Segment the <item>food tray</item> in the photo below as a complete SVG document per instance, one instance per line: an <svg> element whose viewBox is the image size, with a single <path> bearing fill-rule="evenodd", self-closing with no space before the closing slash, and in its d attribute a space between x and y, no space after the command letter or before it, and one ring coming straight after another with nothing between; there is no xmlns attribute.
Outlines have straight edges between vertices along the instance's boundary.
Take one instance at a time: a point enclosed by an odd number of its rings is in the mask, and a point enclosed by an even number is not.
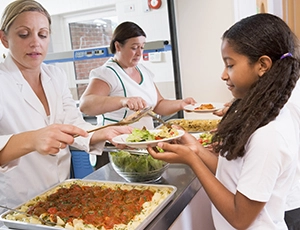
<svg viewBox="0 0 300 230"><path fill-rule="evenodd" d="M143 216L137 225L133 228L127 228L130 229L134 229L141 230L145 228L162 210L173 198L175 193L178 189L176 187L171 185L153 184L130 183L107 181L80 180L78 179L71 179L63 182L51 188L45 192L22 204L15 209L20 209L24 205L30 202L34 202L37 198L45 195L47 196L51 194L56 192L58 188L65 186L69 186L71 184L77 183L81 185L109 186L119 186L129 188L138 188L168 190L167 195L160 199L159 204L155 204L151 210L148 214ZM4 224L6 226L9 228L24 230L44 230L65 229L61 227L50 226L39 224L35 224L14 220L10 220L6 219L6 215L13 213L13 211L8 211L1 214L0 219ZM86 229L90 229L88 226Z"/></svg>
<svg viewBox="0 0 300 230"><path fill-rule="evenodd" d="M171 119L166 122L169 124L173 125L178 125L182 127L185 131L192 133L197 133L201 132L210 131L217 128L217 126L220 121L220 119ZM157 127L158 129L163 127L163 125L161 125Z"/></svg>

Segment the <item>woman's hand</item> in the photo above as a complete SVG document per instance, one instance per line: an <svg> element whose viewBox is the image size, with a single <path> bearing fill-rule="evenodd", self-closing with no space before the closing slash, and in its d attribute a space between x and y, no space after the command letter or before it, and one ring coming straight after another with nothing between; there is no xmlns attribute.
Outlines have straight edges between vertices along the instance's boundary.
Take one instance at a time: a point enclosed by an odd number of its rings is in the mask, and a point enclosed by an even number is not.
<svg viewBox="0 0 300 230"><path fill-rule="evenodd" d="M129 134L132 132L133 128L129 126L111 126L97 131L95 132L94 133L91 139L91 144L94 144L101 141L105 141L107 140L113 144L118 148L124 148L125 146L113 142L112 139L117 136L123 134Z"/></svg>
<svg viewBox="0 0 300 230"><path fill-rule="evenodd" d="M34 136L33 140L34 146L34 150L35 150L42 154L54 154L58 153L60 149L63 149L74 142L74 137L72 137L76 134L80 136L87 137L88 133L84 130L75 126L71 125L63 124L54 124L44 128L34 131Z"/></svg>
<svg viewBox="0 0 300 230"><path fill-rule="evenodd" d="M127 107L131 110L136 111L140 110L146 107L147 107L147 103L143 98L139 97L127 97L122 99L121 98L121 103L123 107Z"/></svg>
<svg viewBox="0 0 300 230"><path fill-rule="evenodd" d="M89 136L87 132L77 127L72 125L60 124L52 124L52 125L36 130L23 132L21 133L15 134L10 138L5 147L1 150L0 159L0 165L3 165L11 161L19 158L31 152L36 151L44 155L52 155L58 153L62 149L74 142L74 137L72 136L76 134L84 137Z"/></svg>
<svg viewBox="0 0 300 230"><path fill-rule="evenodd" d="M184 109L185 106L191 104L193 105L197 103L194 99L195 98L189 97L184 99L183 99L181 104L181 108Z"/></svg>

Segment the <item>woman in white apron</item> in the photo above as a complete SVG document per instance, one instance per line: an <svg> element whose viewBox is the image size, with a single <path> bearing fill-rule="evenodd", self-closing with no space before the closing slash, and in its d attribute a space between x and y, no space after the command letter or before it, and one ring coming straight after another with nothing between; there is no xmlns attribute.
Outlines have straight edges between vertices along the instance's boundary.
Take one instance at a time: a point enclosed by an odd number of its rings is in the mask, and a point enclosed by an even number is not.
<svg viewBox="0 0 300 230"><path fill-rule="evenodd" d="M132 22L123 22L115 29L110 46L111 51L115 56L108 60L104 65L90 71L90 83L81 98L80 106L80 110L87 115L95 116L101 114L98 118L98 123L101 125L119 121L135 111L142 109L147 106L151 106L156 113L160 115L170 115L184 109L184 106L195 103L194 98L188 98L181 100L167 100L161 95L153 80L154 74L139 62L142 56L144 47L146 40L146 34L139 26ZM135 127L140 128L144 126L148 129L153 129L153 121L151 117L145 117L139 122L134 124Z"/></svg>

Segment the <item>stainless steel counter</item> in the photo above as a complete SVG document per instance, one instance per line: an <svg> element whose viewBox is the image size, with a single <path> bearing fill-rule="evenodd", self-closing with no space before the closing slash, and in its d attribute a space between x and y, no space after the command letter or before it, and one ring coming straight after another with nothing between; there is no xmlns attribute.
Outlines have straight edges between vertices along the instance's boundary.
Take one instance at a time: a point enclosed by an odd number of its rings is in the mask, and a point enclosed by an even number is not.
<svg viewBox="0 0 300 230"><path fill-rule="evenodd" d="M193 172L188 166L181 164L171 164L168 168L163 174L161 180L156 183L161 184L166 184L176 186L177 188L174 198L160 213L145 229L157 229L159 230L164 229L168 229L191 200L199 190L201 187L200 183ZM110 163L100 168L83 179L98 180L117 181L126 182L123 178L118 175L113 169Z"/></svg>

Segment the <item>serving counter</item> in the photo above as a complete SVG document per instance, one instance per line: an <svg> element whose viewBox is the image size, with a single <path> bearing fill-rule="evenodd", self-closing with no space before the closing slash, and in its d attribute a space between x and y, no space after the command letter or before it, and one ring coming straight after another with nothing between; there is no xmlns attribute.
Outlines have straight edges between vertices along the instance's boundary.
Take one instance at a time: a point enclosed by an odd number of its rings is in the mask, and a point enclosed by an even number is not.
<svg viewBox="0 0 300 230"><path fill-rule="evenodd" d="M199 181L196 177L192 170L188 166L181 164L170 164L169 166L163 174L161 180L155 183L177 186L177 190L172 201L165 207L145 229L160 229L158 230L168 229L178 217L185 208L191 201L196 194L200 190L201 186ZM100 168L84 178L90 180L104 180L111 181L126 182L123 178L118 175L113 169L110 163L109 163L104 166Z"/></svg>

